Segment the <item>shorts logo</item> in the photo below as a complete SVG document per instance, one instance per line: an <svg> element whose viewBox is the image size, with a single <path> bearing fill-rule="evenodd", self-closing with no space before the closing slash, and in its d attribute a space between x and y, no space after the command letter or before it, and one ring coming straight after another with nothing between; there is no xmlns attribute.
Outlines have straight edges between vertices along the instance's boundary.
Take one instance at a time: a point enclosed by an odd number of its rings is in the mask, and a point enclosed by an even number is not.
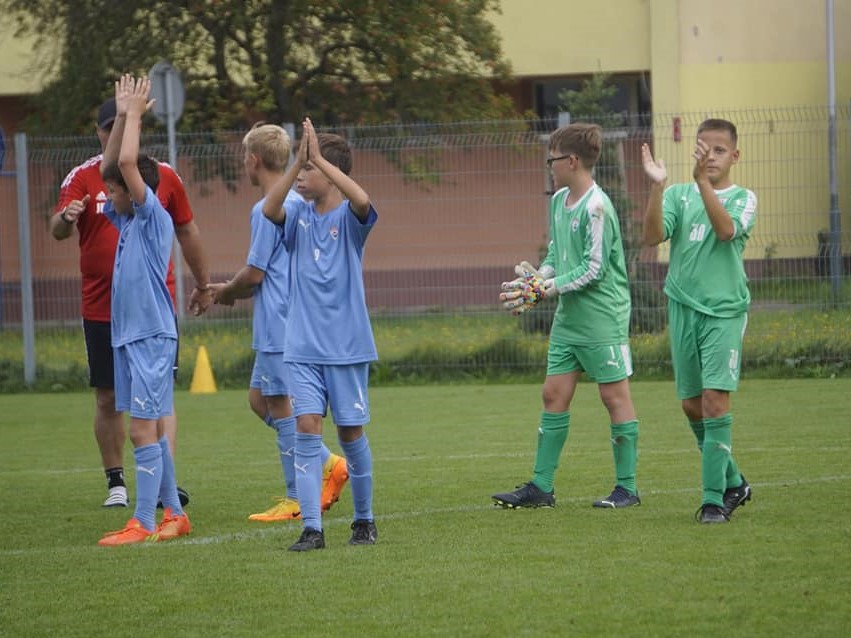
<svg viewBox="0 0 851 638"><path fill-rule="evenodd" d="M728 365L730 374L732 379L738 380L739 374L739 352L735 349L730 349L730 356Z"/></svg>

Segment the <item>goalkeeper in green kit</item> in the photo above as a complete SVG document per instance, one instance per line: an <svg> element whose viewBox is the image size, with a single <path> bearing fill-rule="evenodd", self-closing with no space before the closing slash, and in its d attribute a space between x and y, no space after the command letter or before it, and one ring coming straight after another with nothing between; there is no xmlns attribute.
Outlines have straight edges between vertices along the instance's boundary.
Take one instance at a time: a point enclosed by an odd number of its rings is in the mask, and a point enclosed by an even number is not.
<svg viewBox="0 0 851 638"><path fill-rule="evenodd" d="M547 360L547 372L542 391L543 407L540 419L533 479L513 491L492 495L493 503L504 508L551 507L555 505L553 483L560 456L567 440L570 421L570 405L582 372L598 384L600 397L609 414L615 469L615 486L611 494L593 503L598 508L622 508L640 504L636 483L638 424L628 382L632 367L628 335L631 306L624 254L617 215L609 198L594 181L592 171L600 155L603 140L601 128L593 124L576 123L558 129L550 137L547 162L557 189L550 202L550 240L546 258L538 270L525 261L514 268L518 279L503 284L500 299L506 309L516 314L525 312L543 298L559 296L551 330Z"/></svg>
<svg viewBox="0 0 851 638"><path fill-rule="evenodd" d="M741 363L741 352L750 298L743 262L743 251L755 221L757 202L753 192L733 183L729 171L739 160L736 125L721 119L708 119L699 125L694 153L693 182L673 185L666 189L667 172L662 162L654 160L647 145L642 145L642 158L645 172L652 183L643 229L643 244L653 246L670 239L670 261L664 289L668 297L670 342L677 394L701 452L703 495L695 518L702 523L725 523L737 507L744 505L751 497L751 491L732 456L732 417L730 413L730 392L737 390Z"/></svg>

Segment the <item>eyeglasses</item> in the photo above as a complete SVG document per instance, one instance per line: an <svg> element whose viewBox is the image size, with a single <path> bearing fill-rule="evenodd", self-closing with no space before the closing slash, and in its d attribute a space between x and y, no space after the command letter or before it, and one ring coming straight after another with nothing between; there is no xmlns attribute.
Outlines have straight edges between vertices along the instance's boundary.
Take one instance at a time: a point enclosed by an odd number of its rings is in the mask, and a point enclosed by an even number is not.
<svg viewBox="0 0 851 638"><path fill-rule="evenodd" d="M548 168L551 168L553 163L560 160L567 159L573 157L578 157L574 154L566 154L559 156L555 157L551 157L546 160L546 164Z"/></svg>

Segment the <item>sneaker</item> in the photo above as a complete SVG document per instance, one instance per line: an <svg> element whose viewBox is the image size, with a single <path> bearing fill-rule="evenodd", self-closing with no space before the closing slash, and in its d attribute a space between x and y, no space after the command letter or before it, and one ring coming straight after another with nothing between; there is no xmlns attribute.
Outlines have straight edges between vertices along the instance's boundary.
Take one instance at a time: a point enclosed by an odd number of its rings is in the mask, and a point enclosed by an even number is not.
<svg viewBox="0 0 851 638"><path fill-rule="evenodd" d="M338 501L340 495L348 479L347 463L344 457L332 453L327 460L323 467L322 487L321 496L321 511L324 512L330 509L334 503Z"/></svg>
<svg viewBox="0 0 851 638"><path fill-rule="evenodd" d="M162 520L155 533L150 540L155 541L162 541L171 540L191 533L191 524L186 514L178 515L174 515L171 508L165 508Z"/></svg>
<svg viewBox="0 0 851 638"><path fill-rule="evenodd" d="M624 487L617 484L611 494L607 497L593 502L593 507L602 508L623 508L635 505L640 505L641 501L638 495L629 493Z"/></svg>
<svg viewBox="0 0 851 638"><path fill-rule="evenodd" d="M752 497L752 490L742 474L742 484L734 488L727 488L724 493L723 498L724 504L723 508L724 512L728 517L731 516L735 509L746 504Z"/></svg>
<svg viewBox="0 0 851 638"><path fill-rule="evenodd" d="M531 481L518 487L514 492L496 494L491 497L496 505L507 509L522 508L554 507L555 503L554 491L546 492L543 491Z"/></svg>
<svg viewBox="0 0 851 638"><path fill-rule="evenodd" d="M104 502L102 507L127 507L129 503L126 486L117 486L109 488L107 498Z"/></svg>
<svg viewBox="0 0 851 638"><path fill-rule="evenodd" d="M375 545L378 535L376 526L373 520L361 520L356 520L352 523L351 528L353 532L349 542L350 545Z"/></svg>
<svg viewBox="0 0 851 638"><path fill-rule="evenodd" d="M325 548L324 531L311 528L305 528L296 543L289 547L289 551L295 551L302 552Z"/></svg>
<svg viewBox="0 0 851 638"><path fill-rule="evenodd" d="M729 521L729 517L724 511L722 507L714 504L705 503L695 512L695 520L701 523L710 524L721 523L725 523Z"/></svg>
<svg viewBox="0 0 851 638"><path fill-rule="evenodd" d="M249 520L264 522L275 522L287 520L300 519L300 506L298 500L288 497L282 497L277 499L278 502L266 511L249 515Z"/></svg>
<svg viewBox="0 0 851 638"><path fill-rule="evenodd" d="M126 524L123 529L106 533L97 543L101 546L113 546L136 543L141 543L147 541L154 533L144 528L136 518L131 518Z"/></svg>
<svg viewBox="0 0 851 638"><path fill-rule="evenodd" d="M178 497L181 507L184 507L188 505L190 500L188 492L182 488L178 486L177 491ZM161 500L158 500L157 505L156 504L157 509L163 509L163 504Z"/></svg>

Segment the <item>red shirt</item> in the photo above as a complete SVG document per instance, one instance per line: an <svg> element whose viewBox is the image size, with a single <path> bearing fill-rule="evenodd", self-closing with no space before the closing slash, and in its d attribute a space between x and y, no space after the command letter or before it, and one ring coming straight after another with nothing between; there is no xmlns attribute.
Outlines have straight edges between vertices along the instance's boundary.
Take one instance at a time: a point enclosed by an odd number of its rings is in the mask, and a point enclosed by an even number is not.
<svg viewBox="0 0 851 638"><path fill-rule="evenodd" d="M80 200L88 194L90 198L85 210L81 213L76 224L79 235L80 257L80 269L82 276L82 316L86 320L110 322L111 284L116 250L119 233L115 226L101 213L108 197L100 172L102 155L97 155L71 170L63 181L55 211L58 212L74 199ZM176 227L193 221L193 214L180 177L168 164L159 163L160 182L157 191L157 196L171 216ZM170 261L166 283L175 301L175 283L172 265Z"/></svg>

